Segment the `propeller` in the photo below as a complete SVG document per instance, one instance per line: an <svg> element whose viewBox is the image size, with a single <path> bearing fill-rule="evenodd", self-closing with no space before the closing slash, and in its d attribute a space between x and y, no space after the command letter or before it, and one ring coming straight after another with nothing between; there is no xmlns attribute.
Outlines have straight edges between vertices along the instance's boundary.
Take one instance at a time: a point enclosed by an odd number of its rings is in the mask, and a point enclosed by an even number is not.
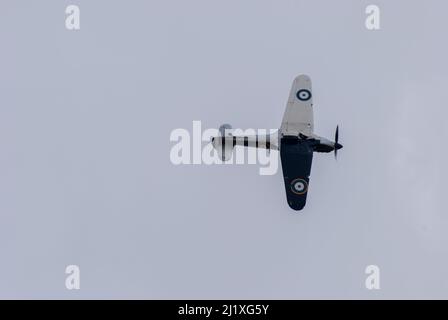
<svg viewBox="0 0 448 320"><path fill-rule="evenodd" d="M337 151L343 147L342 145L338 143L339 133L339 126L337 126L335 134L335 138L334 151L335 159L337 159Z"/></svg>

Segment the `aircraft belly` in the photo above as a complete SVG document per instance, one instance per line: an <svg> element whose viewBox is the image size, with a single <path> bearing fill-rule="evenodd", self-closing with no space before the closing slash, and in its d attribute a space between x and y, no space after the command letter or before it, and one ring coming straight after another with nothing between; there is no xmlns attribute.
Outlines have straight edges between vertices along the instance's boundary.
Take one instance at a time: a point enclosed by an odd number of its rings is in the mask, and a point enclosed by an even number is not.
<svg viewBox="0 0 448 320"><path fill-rule="evenodd" d="M309 179L312 164L313 150L307 140L288 141L288 139L282 139L281 144L280 153L283 173L287 199L287 201L290 207L295 210L301 210L305 206L308 189Z"/></svg>

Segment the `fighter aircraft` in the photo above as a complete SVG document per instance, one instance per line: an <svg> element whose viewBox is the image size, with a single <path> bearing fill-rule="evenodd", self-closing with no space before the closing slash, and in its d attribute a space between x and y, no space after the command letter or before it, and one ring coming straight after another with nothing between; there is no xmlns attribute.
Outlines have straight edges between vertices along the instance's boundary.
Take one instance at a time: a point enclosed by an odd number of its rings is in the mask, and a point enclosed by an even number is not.
<svg viewBox="0 0 448 320"><path fill-rule="evenodd" d="M337 151L343 147L338 141L339 130L336 126L335 138L334 142L314 134L313 105L311 79L306 75L299 75L293 82L283 119L279 130L271 135L234 136L230 125L222 125L219 129L219 136L211 138L211 142L221 160L228 161L231 157L235 145L263 148L271 150L279 150L280 154L287 200L290 207L295 210L302 210L306 203L308 188L313 156L313 152L321 152L328 153L334 151L337 158Z"/></svg>

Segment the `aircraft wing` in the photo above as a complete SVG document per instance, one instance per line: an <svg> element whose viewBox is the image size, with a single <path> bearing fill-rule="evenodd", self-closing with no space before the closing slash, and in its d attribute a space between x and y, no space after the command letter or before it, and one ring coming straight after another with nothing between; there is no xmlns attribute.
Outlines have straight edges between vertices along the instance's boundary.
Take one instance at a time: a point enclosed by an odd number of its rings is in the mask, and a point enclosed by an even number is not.
<svg viewBox="0 0 448 320"><path fill-rule="evenodd" d="M300 142L296 139L291 139L283 138L281 143L280 152L283 173L287 199L288 205L295 210L300 210L304 208L306 201L308 191L309 179L312 164L313 150L305 139Z"/></svg>
<svg viewBox="0 0 448 320"><path fill-rule="evenodd" d="M305 135L309 135L314 131L312 92L311 79L306 75L301 75L296 77L292 85L285 112L283 118L280 131L283 136L298 136L300 132Z"/></svg>

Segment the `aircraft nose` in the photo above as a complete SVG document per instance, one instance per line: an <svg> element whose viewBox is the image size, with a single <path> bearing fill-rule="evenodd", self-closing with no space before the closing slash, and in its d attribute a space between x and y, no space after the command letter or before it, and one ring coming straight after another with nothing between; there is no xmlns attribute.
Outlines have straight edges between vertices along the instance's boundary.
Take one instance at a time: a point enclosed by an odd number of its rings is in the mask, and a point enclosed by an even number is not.
<svg viewBox="0 0 448 320"><path fill-rule="evenodd" d="M335 149L338 150L344 147L342 146L344 145L342 145L338 143L335 144Z"/></svg>

